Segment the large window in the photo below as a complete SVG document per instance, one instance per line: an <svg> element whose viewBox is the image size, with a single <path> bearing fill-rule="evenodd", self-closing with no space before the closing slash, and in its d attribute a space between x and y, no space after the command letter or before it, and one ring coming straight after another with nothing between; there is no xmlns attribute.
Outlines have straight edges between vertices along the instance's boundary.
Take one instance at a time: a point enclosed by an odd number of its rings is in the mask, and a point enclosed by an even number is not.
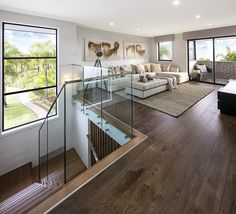
<svg viewBox="0 0 236 214"><path fill-rule="evenodd" d="M167 41L165 42L159 42L158 45L158 60L161 61L172 61L172 56L173 42L171 41Z"/></svg>
<svg viewBox="0 0 236 214"><path fill-rule="evenodd" d="M2 124L3 130L7 130L39 120L45 117L57 93L57 29L32 26L7 23L3 23L3 90L3 98L2 107L3 115ZM56 115L56 110L54 112Z"/></svg>

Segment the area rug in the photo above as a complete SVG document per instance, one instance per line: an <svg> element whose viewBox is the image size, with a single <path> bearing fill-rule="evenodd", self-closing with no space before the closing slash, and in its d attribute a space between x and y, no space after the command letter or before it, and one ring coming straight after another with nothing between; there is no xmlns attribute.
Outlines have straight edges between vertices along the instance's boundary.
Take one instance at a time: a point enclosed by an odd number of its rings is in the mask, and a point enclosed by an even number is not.
<svg viewBox="0 0 236 214"><path fill-rule="evenodd" d="M206 96L214 90L213 85L212 87L208 85L191 83L183 83L185 84L178 85L177 89L175 89L172 91L169 90L152 96L144 99L139 99L141 98L134 97L134 101L142 104L172 116L174 117L178 117L181 115L195 104ZM122 91L115 92L121 96L129 98L131 97L125 93L125 90L120 90Z"/></svg>

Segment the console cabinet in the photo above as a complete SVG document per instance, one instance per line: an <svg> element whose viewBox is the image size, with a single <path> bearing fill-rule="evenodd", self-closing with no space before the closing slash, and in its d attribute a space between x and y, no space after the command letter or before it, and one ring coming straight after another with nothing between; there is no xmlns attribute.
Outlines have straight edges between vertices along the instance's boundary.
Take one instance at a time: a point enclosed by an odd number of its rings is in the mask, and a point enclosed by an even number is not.
<svg viewBox="0 0 236 214"><path fill-rule="evenodd" d="M221 112L222 113L231 115L236 116L236 80L229 80L229 83L224 87L218 90L218 108Z"/></svg>

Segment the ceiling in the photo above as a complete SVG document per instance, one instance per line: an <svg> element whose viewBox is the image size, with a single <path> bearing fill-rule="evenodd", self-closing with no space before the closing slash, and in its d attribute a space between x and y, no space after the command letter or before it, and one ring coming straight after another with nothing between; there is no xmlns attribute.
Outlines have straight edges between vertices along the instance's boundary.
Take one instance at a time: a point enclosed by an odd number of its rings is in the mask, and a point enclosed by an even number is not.
<svg viewBox="0 0 236 214"><path fill-rule="evenodd" d="M188 31L236 25L236 11L235 13L236 4L236 0L180 0L180 4L177 6L173 5L173 0L89 0L22 0L0 0L0 9L18 12L51 18L76 22L80 25L88 27L116 32L145 36L152 36L176 33L180 33ZM197 19L194 17L199 14L201 18ZM114 22L113 27L108 23Z"/></svg>

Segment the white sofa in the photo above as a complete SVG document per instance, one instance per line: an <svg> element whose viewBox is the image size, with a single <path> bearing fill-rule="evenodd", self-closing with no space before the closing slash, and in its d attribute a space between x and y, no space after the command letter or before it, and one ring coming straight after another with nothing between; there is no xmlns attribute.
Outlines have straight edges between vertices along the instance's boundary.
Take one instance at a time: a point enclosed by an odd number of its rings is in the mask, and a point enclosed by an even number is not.
<svg viewBox="0 0 236 214"><path fill-rule="evenodd" d="M189 81L189 76L187 72L180 71L179 67L178 66L159 64L161 63L148 63L144 64L134 65L132 67L133 73L139 74L141 73L146 74L148 71L148 74L152 73L156 74L160 76L172 76L176 78L178 84L180 84Z"/></svg>
<svg viewBox="0 0 236 214"><path fill-rule="evenodd" d="M113 92L120 90L125 89L126 85L131 83L130 82L129 75L125 74L128 73L132 72L133 74L133 79L137 79L137 78L141 73L145 75L148 74L152 76L158 74L156 75L163 76L173 76L176 78L177 84L180 84L189 81L189 76L187 72L182 72L178 67L169 65L169 67L165 65L158 64L152 63L145 63L147 64L132 65L128 65L112 66L108 67L111 71L112 74L118 74L118 77L115 77L111 80L109 88L108 86L108 91ZM158 67L158 66L150 66L153 65L159 65L160 68L156 70L152 70L151 67ZM137 70L138 66L139 67L144 70ZM146 68L149 66L149 69ZM148 90L147 92L144 93L148 93Z"/></svg>
<svg viewBox="0 0 236 214"><path fill-rule="evenodd" d="M189 76L187 72L158 72L156 73L160 76L172 76L176 77L176 80L178 84L181 84L185 82L189 81Z"/></svg>

